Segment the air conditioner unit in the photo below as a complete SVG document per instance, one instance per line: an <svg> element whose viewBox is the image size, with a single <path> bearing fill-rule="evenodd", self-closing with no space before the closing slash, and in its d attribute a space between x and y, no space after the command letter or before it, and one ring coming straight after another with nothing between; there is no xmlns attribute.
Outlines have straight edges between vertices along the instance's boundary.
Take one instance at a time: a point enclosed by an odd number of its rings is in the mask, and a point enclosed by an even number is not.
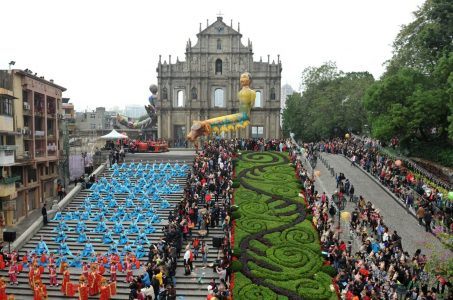
<svg viewBox="0 0 453 300"><path fill-rule="evenodd" d="M23 133L23 129L21 128L17 128L16 131L17 133L22 134Z"/></svg>
<svg viewBox="0 0 453 300"><path fill-rule="evenodd" d="M23 105L24 109L26 110L30 110L30 106L29 103L24 102Z"/></svg>

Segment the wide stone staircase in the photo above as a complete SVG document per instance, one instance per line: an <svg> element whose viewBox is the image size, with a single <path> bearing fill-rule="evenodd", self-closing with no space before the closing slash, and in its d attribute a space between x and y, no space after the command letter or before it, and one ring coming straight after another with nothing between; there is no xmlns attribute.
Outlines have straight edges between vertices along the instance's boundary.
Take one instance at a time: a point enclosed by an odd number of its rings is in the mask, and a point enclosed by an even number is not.
<svg viewBox="0 0 453 300"><path fill-rule="evenodd" d="M177 300L206 299L207 287L210 280L218 277L211 267L202 268L201 254L194 262L194 271L189 275L184 275L183 258L185 246L189 243L190 239L183 243L183 248L177 263L176 282ZM167 218L169 212L181 200L186 177L172 178L170 183L179 185L180 189L175 193L168 195L163 195L162 198L167 200L172 205L166 209L161 209L158 203L151 201L162 222L152 224L156 229L155 233L146 235L151 243L157 243L164 235L162 229L168 223ZM20 259L26 253L35 249L42 237L51 252L57 251L59 244L53 240L58 233L52 230L58 225L58 221L51 221L45 226L18 251ZM28 267L24 269L18 276L19 286L7 284L7 295L13 294L16 300L25 299L33 299L32 290L28 283ZM84 221L87 227L85 231L94 247L96 253L107 253L109 245L102 244L102 233L92 233L98 222L94 221ZM204 239L209 247L208 264L219 258L218 249L213 247L211 238L223 236L221 228L210 228L209 236ZM64 296L60 290L61 286L55 287L49 286L49 273L47 267L41 277L43 282L47 287L49 299L64 299L69 297ZM129 291L128 284L124 282L127 274L118 272L117 287L117 294L111 299L128 299ZM74 256L85 247L77 241L78 234L73 230L66 231L67 239L66 243ZM77 211L85 198L91 194L91 190L83 190L76 196L64 211ZM72 283L78 283L78 279L82 272L81 268L70 268L71 278ZM118 205L124 202L127 194L115 194ZM64 220L69 227L75 230L78 220ZM108 169L101 175L109 181L112 177L112 169ZM6 267L4 270L0 270L0 276L4 277L8 283L9 281ZM145 268L141 267L139 270L134 270L134 276L143 274ZM112 230L114 222L105 220L107 226ZM129 241L135 240L137 234L128 234ZM142 266L147 260L147 256L140 259ZM113 239L118 240L120 235L112 233ZM113 208L106 215L106 219L110 218ZM136 223L140 228L144 227L144 222ZM131 222L124 222L123 227L127 228ZM109 271L106 269L105 277L109 280ZM59 273L58 281L61 285L62 277ZM99 299L99 295L95 295L89 299ZM198 235L197 229L193 233L193 237ZM123 246L118 246L118 251L122 251ZM176 161L165 161L171 164Z"/></svg>

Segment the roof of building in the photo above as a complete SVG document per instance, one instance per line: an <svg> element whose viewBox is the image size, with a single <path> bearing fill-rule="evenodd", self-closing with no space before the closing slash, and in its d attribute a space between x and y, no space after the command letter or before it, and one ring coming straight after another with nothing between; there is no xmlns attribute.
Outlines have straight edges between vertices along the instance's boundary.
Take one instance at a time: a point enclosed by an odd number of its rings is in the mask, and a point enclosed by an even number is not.
<svg viewBox="0 0 453 300"><path fill-rule="evenodd" d="M41 82L56 88L62 91L63 92L67 90L67 89L59 85L58 85L51 81L49 81L43 78L36 76L29 72L27 72L23 70L17 69L13 69L14 72L23 76L29 77L33 79Z"/></svg>

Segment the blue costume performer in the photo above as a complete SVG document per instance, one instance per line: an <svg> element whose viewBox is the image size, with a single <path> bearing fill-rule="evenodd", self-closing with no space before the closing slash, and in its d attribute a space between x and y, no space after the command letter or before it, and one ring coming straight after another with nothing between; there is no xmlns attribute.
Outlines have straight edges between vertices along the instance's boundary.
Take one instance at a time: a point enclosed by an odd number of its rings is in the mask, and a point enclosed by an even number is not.
<svg viewBox="0 0 453 300"><path fill-rule="evenodd" d="M121 222L117 221L114 225L113 231L115 232L113 233L120 234L121 234L124 230L123 226Z"/></svg>
<svg viewBox="0 0 453 300"><path fill-rule="evenodd" d="M49 254L49 250L45 242L41 236L41 239L39 243L37 245L34 251L37 255L43 255L41 254L45 253Z"/></svg>
<svg viewBox="0 0 453 300"><path fill-rule="evenodd" d="M77 242L80 243L85 243L87 240L87 236L85 232L83 231L81 231L78 237Z"/></svg>
<svg viewBox="0 0 453 300"><path fill-rule="evenodd" d="M96 253L95 252L91 243L90 242L89 240L87 243L86 243L81 255L83 257L89 257Z"/></svg>
<svg viewBox="0 0 453 300"><path fill-rule="evenodd" d="M103 236L102 241L105 244L109 244L114 242L113 238L112 240L111 231L109 230L105 232Z"/></svg>

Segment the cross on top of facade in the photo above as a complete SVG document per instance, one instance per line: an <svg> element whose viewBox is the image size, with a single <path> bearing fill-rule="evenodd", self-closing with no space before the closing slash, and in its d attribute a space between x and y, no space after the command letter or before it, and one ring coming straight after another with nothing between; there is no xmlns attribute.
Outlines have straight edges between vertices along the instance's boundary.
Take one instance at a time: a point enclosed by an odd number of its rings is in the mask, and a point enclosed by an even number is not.
<svg viewBox="0 0 453 300"><path fill-rule="evenodd" d="M223 14L220 9L218 13L217 12L217 17L223 17Z"/></svg>

